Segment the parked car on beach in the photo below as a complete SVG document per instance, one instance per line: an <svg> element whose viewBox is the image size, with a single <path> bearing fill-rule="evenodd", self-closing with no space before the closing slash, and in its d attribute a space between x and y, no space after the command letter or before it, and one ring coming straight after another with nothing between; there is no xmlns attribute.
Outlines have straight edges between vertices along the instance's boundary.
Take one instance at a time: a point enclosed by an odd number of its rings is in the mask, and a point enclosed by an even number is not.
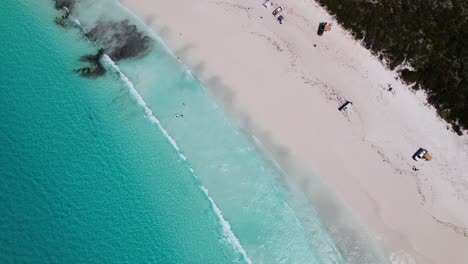
<svg viewBox="0 0 468 264"><path fill-rule="evenodd" d="M338 109L340 112L344 112L349 109L352 105L352 102L348 101L347 101L341 105Z"/></svg>
<svg viewBox="0 0 468 264"><path fill-rule="evenodd" d="M324 33L326 25L327 25L327 22L323 22L319 23L317 34L321 36Z"/></svg>
<svg viewBox="0 0 468 264"><path fill-rule="evenodd" d="M271 13L275 16L283 10L285 8L283 6L279 6Z"/></svg>
<svg viewBox="0 0 468 264"><path fill-rule="evenodd" d="M431 160L432 158L426 149L422 148L420 148L414 153L413 158L416 161L418 161L423 158L427 160Z"/></svg>

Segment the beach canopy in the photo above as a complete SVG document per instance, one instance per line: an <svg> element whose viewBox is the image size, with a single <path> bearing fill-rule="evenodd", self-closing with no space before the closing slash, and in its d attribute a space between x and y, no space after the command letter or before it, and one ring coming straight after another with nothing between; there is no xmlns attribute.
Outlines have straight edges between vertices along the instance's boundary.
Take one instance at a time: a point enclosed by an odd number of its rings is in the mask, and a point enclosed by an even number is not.
<svg viewBox="0 0 468 264"><path fill-rule="evenodd" d="M428 161L432 160L432 156L428 153L430 152L426 152L423 157L425 158L423 159L426 159Z"/></svg>
<svg viewBox="0 0 468 264"><path fill-rule="evenodd" d="M264 5L267 9L268 8L273 4L268 0L265 2L264 1L263 7Z"/></svg>

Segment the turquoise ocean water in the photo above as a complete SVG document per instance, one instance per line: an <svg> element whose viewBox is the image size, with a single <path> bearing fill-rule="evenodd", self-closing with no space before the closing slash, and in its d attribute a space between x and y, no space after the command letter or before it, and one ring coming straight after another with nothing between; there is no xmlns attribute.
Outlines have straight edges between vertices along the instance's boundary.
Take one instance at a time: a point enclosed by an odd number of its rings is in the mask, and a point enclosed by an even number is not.
<svg viewBox="0 0 468 264"><path fill-rule="evenodd" d="M107 55L101 60L107 70L106 76L92 79L83 78L73 71L83 65L77 59L83 55L96 53L98 46L85 38L79 27L61 28L54 23L54 18L63 13L54 9L52 1L2 1L0 5L1 23L0 84L3 94L1 98L0 263L347 263L312 207L300 212L280 185L281 171L260 154L257 147L224 115L223 110L198 79L167 49L163 43L130 13L111 0L84 1L75 7L71 20L77 19L86 31L101 21L118 21L127 18L151 38L151 49L143 56L114 63Z"/></svg>

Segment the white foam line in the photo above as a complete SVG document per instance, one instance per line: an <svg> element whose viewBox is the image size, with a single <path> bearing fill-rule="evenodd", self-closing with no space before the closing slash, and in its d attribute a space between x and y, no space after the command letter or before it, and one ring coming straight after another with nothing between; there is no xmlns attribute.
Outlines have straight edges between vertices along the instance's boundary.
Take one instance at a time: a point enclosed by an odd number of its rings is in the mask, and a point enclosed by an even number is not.
<svg viewBox="0 0 468 264"><path fill-rule="evenodd" d="M121 72L119 67L115 63L107 54L103 54L102 60L116 71L121 79L129 89L132 96L145 111L146 116L151 122L155 123L177 152L179 156L185 163L189 170L196 179L199 180L198 176L196 174L193 169L188 163L185 155L181 153L180 149L174 139L170 135L153 113L136 89L131 81ZM240 242L231 229L231 225L224 217L221 211L212 198L208 193L208 189L204 186L200 184L199 186L207 198L209 200L214 211L217 216L222 227L224 237L234 249L242 255L246 263L251 264L252 263L245 250L240 243Z"/></svg>
<svg viewBox="0 0 468 264"><path fill-rule="evenodd" d="M173 147L178 153L180 158L185 161L186 157L181 153L180 149L175 141L169 134L166 129L162 126L160 122L154 115L152 111L148 106L136 89L133 84L128 78L128 77L121 72L119 67L115 63L107 54L103 54L103 61L112 67L119 75L119 76L129 89L133 98L138 102L138 104L142 106L145 111L146 116L151 122L155 123L169 141Z"/></svg>
<svg viewBox="0 0 468 264"><path fill-rule="evenodd" d="M222 225L225 238L229 241L232 246L240 253L241 253L245 260L248 264L252 264L252 263L246 252L240 243L238 239L234 234L231 229L230 223L226 220L225 220L221 211L217 206L209 194L207 189L202 185L200 185L200 187L208 198L216 214L219 218L220 222Z"/></svg>
<svg viewBox="0 0 468 264"><path fill-rule="evenodd" d="M75 19L73 20L77 26L82 27L83 27L78 19Z"/></svg>

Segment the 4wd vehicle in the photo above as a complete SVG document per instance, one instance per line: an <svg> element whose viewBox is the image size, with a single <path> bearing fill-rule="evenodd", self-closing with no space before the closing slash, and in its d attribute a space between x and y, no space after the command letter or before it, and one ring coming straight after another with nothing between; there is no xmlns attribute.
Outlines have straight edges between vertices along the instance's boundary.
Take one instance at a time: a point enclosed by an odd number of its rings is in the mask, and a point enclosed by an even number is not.
<svg viewBox="0 0 468 264"><path fill-rule="evenodd" d="M280 6L276 8L276 9L271 13L275 16L283 10L285 8L282 6Z"/></svg>
<svg viewBox="0 0 468 264"><path fill-rule="evenodd" d="M417 161L423 158L428 152L426 149L420 148L414 153L413 158L416 162Z"/></svg>
<svg viewBox="0 0 468 264"><path fill-rule="evenodd" d="M352 105L352 102L348 101L345 102L345 103L341 105L338 109L340 112L344 112L349 109Z"/></svg>
<svg viewBox="0 0 468 264"><path fill-rule="evenodd" d="M322 36L325 30L325 26L327 25L327 22L322 22L320 23L319 24L317 34L321 36L321 34Z"/></svg>

